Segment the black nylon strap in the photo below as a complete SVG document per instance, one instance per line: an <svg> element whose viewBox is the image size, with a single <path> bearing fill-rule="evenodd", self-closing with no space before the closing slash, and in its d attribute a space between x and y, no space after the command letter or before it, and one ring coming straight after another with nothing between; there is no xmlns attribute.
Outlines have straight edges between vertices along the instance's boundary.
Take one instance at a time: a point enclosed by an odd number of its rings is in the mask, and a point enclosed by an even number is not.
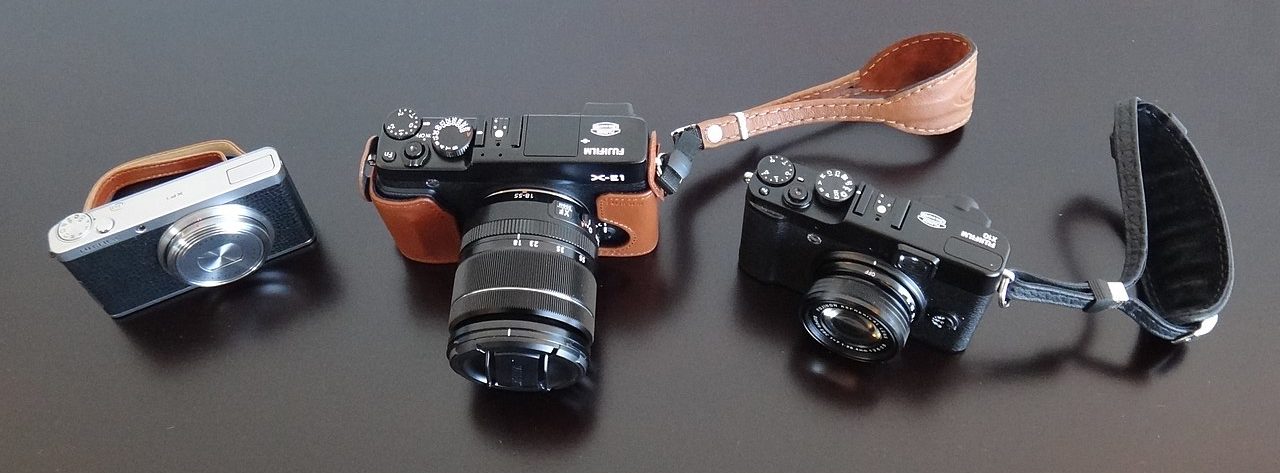
<svg viewBox="0 0 1280 473"><path fill-rule="evenodd" d="M1209 332L1216 323L1218 313L1229 296L1233 275L1229 235L1217 193L1199 156L1187 138L1185 129L1175 117L1136 97L1117 104L1111 146L1116 165L1124 215L1125 258L1119 283L1124 289L1121 294L1097 293L1100 287L1114 287L1098 280L1091 284L1059 281L1012 269L1003 302L1013 299L1045 303L1081 309L1116 308L1133 319L1146 331L1165 340L1184 342Z"/></svg>

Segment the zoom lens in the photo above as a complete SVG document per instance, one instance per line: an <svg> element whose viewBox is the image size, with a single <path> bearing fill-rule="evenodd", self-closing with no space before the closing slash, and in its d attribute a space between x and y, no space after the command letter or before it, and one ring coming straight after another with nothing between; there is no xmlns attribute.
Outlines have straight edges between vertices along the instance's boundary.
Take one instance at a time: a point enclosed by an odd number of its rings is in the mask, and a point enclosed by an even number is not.
<svg viewBox="0 0 1280 473"><path fill-rule="evenodd" d="M923 310L924 298L916 282L894 268L866 255L847 252L836 252L819 270L818 277L807 293L801 313L803 325L812 337L827 348L845 357L861 361L885 361L896 355L904 345L909 334L911 321Z"/></svg>
<svg viewBox="0 0 1280 473"><path fill-rule="evenodd" d="M448 354L452 368L464 377L493 388L524 391L548 390L569 386L587 373L589 348L593 338L597 287L594 268L598 247L593 220L587 208L570 197L544 190L517 189L499 192L488 196L466 226L455 280L450 315L450 338Z"/></svg>

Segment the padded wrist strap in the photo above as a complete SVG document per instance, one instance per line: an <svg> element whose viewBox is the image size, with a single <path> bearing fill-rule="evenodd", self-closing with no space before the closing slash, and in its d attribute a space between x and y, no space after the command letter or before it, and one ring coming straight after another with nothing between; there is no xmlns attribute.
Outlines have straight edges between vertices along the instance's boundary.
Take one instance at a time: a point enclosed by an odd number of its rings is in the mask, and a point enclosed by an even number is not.
<svg viewBox="0 0 1280 473"><path fill-rule="evenodd" d="M668 194L674 193L691 170L693 157L700 151L747 139L767 132L810 123L833 122L878 122L912 134L929 135L947 133L965 125L971 116L976 74L976 47L967 37L956 33L938 32L906 38L886 48L867 62L862 68L842 77L746 110L684 127L672 133L676 149L663 157L658 182Z"/></svg>
<svg viewBox="0 0 1280 473"><path fill-rule="evenodd" d="M98 207L112 200L117 193L125 187L150 180L189 172L212 165L243 153L238 146L228 140L212 140L161 152L127 161L107 171L95 182L86 199L84 206L85 211Z"/></svg>
<svg viewBox="0 0 1280 473"><path fill-rule="evenodd" d="M1187 137L1185 128L1176 118L1152 104L1134 98L1121 102L1116 109L1114 130L1111 137L1112 155L1116 162L1125 223L1125 260L1119 282L1096 280L1085 283L1062 282L1018 270L1007 272L1001 302L1007 306L1008 299L1033 301L1083 309L1091 313L1115 307L1135 320L1144 330L1166 340L1184 343L1209 332L1216 323L1218 314L1229 296L1233 279L1233 263L1228 228L1217 193L1199 155Z"/></svg>

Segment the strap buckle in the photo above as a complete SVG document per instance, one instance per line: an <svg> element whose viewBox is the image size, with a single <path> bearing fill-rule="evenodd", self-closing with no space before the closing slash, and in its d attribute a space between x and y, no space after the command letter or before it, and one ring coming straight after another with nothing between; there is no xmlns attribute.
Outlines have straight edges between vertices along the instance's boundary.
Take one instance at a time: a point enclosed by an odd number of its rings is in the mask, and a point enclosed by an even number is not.
<svg viewBox="0 0 1280 473"><path fill-rule="evenodd" d="M998 302L1002 308L1006 308L1010 306L1011 300L1008 294L1009 287L1016 277L1014 272L1008 269L1004 269L1002 272L996 288Z"/></svg>
<svg viewBox="0 0 1280 473"><path fill-rule="evenodd" d="M1197 323L1196 329L1171 341L1171 343L1178 344L1182 344L1187 343L1203 336L1209 333L1215 328L1218 321L1218 314L1214 314L1214 315Z"/></svg>
<svg viewBox="0 0 1280 473"><path fill-rule="evenodd" d="M680 184L688 175L691 170L693 156L703 148L701 133L696 125L690 124L672 131L671 136L675 148L669 153L661 153L657 156L656 181L668 196L676 193Z"/></svg>

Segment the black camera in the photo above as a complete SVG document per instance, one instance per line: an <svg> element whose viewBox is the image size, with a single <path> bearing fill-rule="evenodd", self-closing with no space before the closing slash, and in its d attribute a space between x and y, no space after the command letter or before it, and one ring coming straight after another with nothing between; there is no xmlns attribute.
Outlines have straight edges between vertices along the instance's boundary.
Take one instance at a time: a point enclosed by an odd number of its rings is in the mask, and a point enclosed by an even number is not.
<svg viewBox="0 0 1280 473"><path fill-rule="evenodd" d="M955 352L966 349L982 315L997 290L1010 247L971 198L960 196L909 199L890 195L837 169L817 171L795 164L780 155L765 156L749 176L739 258L740 268L752 277L806 294L800 313L803 324L810 335L826 347L846 357L863 361L884 361L896 355L910 336L935 348Z"/></svg>
<svg viewBox="0 0 1280 473"><path fill-rule="evenodd" d="M659 195L653 177L656 144L644 120L634 115L630 104L587 104L582 114L478 117L425 117L406 107L392 112L367 148L362 192L374 203L404 257L427 263L458 263L451 304L448 355L452 369L467 378L491 387L514 390L547 390L567 386L585 375L595 324L597 282L594 271L598 256L637 256L651 252L657 243Z"/></svg>

